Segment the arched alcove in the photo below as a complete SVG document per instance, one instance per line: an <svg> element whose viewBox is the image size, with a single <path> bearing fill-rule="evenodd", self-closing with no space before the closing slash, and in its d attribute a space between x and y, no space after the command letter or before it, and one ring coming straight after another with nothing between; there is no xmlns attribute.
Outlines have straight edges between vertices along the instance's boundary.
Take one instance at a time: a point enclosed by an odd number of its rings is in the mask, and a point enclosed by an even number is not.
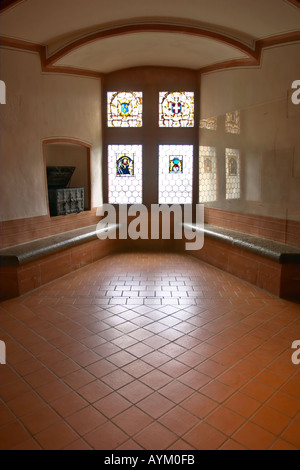
<svg viewBox="0 0 300 470"><path fill-rule="evenodd" d="M90 147L77 141L67 140L49 140L44 142L44 154L48 200L50 216L66 215L90 210L91 206ZM68 191L60 191L65 189Z"/></svg>

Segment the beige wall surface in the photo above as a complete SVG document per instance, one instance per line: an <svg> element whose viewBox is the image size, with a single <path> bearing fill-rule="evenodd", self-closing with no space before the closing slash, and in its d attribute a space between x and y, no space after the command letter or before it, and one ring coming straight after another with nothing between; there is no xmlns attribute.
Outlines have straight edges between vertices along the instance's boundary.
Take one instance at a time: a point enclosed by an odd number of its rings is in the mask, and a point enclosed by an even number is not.
<svg viewBox="0 0 300 470"><path fill-rule="evenodd" d="M218 191L217 201L207 204L208 206L235 211L300 221L300 106L292 103L291 96L293 91L291 87L294 80L300 79L300 44L291 44L264 50L260 67L225 70L206 74L201 76L201 119L217 117L217 130L200 129L200 145L216 147L217 157L217 169ZM241 197L237 200L226 200L225 148L239 149L241 162ZM240 134L225 133L225 114L236 110L240 111Z"/></svg>
<svg viewBox="0 0 300 470"><path fill-rule="evenodd" d="M47 215L47 190L45 178L43 151L43 141L47 139L73 139L81 141L91 146L92 204L94 208L102 203L102 153L101 130L101 86L100 79L59 74L42 73L39 55L35 53L1 48L1 60L0 77L6 84L6 105L1 105L0 138L0 199L1 211L0 220L5 221Z"/></svg>

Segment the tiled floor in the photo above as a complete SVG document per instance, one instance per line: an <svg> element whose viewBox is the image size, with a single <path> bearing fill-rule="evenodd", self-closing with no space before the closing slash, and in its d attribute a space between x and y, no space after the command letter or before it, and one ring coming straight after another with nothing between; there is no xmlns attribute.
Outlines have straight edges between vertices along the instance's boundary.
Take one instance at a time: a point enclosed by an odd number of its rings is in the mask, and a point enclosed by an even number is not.
<svg viewBox="0 0 300 470"><path fill-rule="evenodd" d="M300 305L278 299L210 266L186 256L163 254L125 254L107 258L21 298L2 303L0 313L1 330L0 339L6 341L8 366L0 366L0 449L151 449L300 449L300 366L291 364L292 342L300 338Z"/></svg>

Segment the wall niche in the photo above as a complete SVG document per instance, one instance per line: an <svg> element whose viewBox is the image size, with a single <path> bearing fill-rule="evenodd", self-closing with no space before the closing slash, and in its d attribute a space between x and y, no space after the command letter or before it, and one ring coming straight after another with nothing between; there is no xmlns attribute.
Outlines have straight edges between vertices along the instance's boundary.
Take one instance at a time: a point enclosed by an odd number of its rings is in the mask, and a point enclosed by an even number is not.
<svg viewBox="0 0 300 470"><path fill-rule="evenodd" d="M90 161L90 148L82 144L70 142L58 141L44 142L45 167L49 212L51 217L76 213L90 210L91 206Z"/></svg>

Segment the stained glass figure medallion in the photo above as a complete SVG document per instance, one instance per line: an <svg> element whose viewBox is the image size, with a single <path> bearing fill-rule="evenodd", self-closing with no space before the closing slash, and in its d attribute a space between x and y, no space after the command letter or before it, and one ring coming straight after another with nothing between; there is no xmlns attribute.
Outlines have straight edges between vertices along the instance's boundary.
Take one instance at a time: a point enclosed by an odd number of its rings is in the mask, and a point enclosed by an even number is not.
<svg viewBox="0 0 300 470"><path fill-rule="evenodd" d="M124 175L130 176L134 176L134 162L133 158L123 154L117 158L116 166L117 176L126 176Z"/></svg>
<svg viewBox="0 0 300 470"><path fill-rule="evenodd" d="M176 157L171 156L170 159L169 173L182 173L183 171L183 156L174 156Z"/></svg>

